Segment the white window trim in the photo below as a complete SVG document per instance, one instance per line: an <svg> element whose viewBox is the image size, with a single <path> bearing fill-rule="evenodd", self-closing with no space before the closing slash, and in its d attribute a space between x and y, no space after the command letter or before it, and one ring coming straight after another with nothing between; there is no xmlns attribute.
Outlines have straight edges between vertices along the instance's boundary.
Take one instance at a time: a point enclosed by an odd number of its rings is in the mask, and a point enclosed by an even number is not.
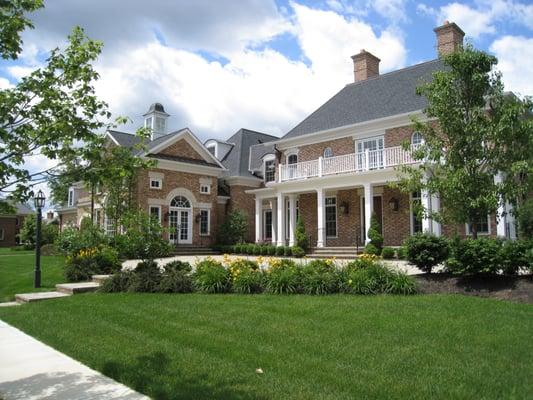
<svg viewBox="0 0 533 400"><path fill-rule="evenodd" d="M424 142L424 137L423 139L422 134L418 131L414 131L411 135L411 141L410 141L412 145L414 145L413 141L413 137L414 139L415 134L419 134L421 138L421 140L419 144L423 144Z"/></svg>
<svg viewBox="0 0 533 400"><path fill-rule="evenodd" d="M210 234L210 225L211 219L210 215L211 215L210 209L201 209L200 212L205 211L207 212L207 233L202 233L201 226L201 221L200 219L199 234L201 236L209 236Z"/></svg>
<svg viewBox="0 0 533 400"><path fill-rule="evenodd" d="M330 158L334 157L333 149L329 146L325 148L324 149L323 154L323 158ZM326 156L326 150L330 149L328 150L330 150L331 154L330 156Z"/></svg>
<svg viewBox="0 0 533 400"><path fill-rule="evenodd" d="M207 195L211 193L211 185L209 184L204 183L200 183L200 194L202 194ZM207 189L207 191L202 191L202 187L203 188L206 187Z"/></svg>
<svg viewBox="0 0 533 400"><path fill-rule="evenodd" d="M271 236L267 239L272 241L274 237L274 214L272 208L267 208L269 209L264 209L262 210L263 214L262 223L262 236L263 240L267 240L266 235L266 230L267 232L266 225L266 216L267 212L271 212Z"/></svg>
<svg viewBox="0 0 533 400"><path fill-rule="evenodd" d="M327 239L337 239L338 237L339 226L338 225L338 211L337 196L335 195L328 195L330 196L325 196L324 201L324 234ZM325 201L330 198L335 198L335 219L336 235L333 236L327 235L326 222L327 224L326 217L326 211L327 207L331 207L331 205L328 206Z"/></svg>
<svg viewBox="0 0 533 400"><path fill-rule="evenodd" d="M485 236L490 236L492 232L491 231L491 218L490 213L488 216L487 214L488 231L486 232L477 232L478 235ZM470 230L470 227L468 223L465 223L465 231L467 236L471 236L472 234Z"/></svg>
<svg viewBox="0 0 533 400"><path fill-rule="evenodd" d="M2 228L0 228L0 241L4 241L5 239L5 230Z"/></svg>
<svg viewBox="0 0 533 400"><path fill-rule="evenodd" d="M158 210L158 221L161 225L161 206L159 205L149 205L148 210L148 211L150 217L152 216L151 212L152 208L157 208Z"/></svg>
<svg viewBox="0 0 533 400"><path fill-rule="evenodd" d="M158 178L150 178L150 189L158 190L162 190L162 179ZM157 182L159 183L159 187L156 187L152 185L153 182Z"/></svg>

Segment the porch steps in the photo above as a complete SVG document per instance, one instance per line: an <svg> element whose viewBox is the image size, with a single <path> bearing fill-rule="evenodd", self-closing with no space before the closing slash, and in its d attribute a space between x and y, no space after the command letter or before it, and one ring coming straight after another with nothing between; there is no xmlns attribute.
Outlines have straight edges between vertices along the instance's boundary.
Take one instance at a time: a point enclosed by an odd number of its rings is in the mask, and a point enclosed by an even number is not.
<svg viewBox="0 0 533 400"><path fill-rule="evenodd" d="M15 295L15 299L16 303L21 304L30 303L38 301L67 297L78 294L96 291L102 282L104 280L111 276L109 275L92 275L92 281L86 282L70 283L56 284L56 291L44 292L38 292L18 294Z"/></svg>
<svg viewBox="0 0 533 400"><path fill-rule="evenodd" d="M178 256L194 256L198 255L200 256L213 255L217 255L220 253L208 247L190 246L181 246L174 249L173 255Z"/></svg>
<svg viewBox="0 0 533 400"><path fill-rule="evenodd" d="M65 283L56 285L56 291L72 295L74 294L90 292L96 291L100 284L95 282L80 282L76 283Z"/></svg>
<svg viewBox="0 0 533 400"><path fill-rule="evenodd" d="M358 249L355 247L329 247L319 248L315 247L311 249L311 253L307 255L307 258L326 258L349 259L354 259L363 252L363 246Z"/></svg>

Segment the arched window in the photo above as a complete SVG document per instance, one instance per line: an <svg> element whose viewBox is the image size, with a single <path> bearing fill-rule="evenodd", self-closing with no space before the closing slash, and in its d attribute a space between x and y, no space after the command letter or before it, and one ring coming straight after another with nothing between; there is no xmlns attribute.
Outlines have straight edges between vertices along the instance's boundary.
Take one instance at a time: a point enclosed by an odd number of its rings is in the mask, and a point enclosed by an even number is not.
<svg viewBox="0 0 533 400"><path fill-rule="evenodd" d="M414 145L418 145L422 143L423 142L423 138L420 132L414 132L412 135L411 140L411 144Z"/></svg>
<svg viewBox="0 0 533 400"><path fill-rule="evenodd" d="M298 158L297 154L291 154L287 156L287 164L296 164L298 162Z"/></svg>
<svg viewBox="0 0 533 400"><path fill-rule="evenodd" d="M185 208L191 208L191 206L189 200L183 196L179 195L175 197L174 197L170 203L171 208L172 207Z"/></svg>
<svg viewBox="0 0 533 400"><path fill-rule="evenodd" d="M327 147L324 151L323 156L324 158L328 158L333 157L333 152L331 148L329 147Z"/></svg>

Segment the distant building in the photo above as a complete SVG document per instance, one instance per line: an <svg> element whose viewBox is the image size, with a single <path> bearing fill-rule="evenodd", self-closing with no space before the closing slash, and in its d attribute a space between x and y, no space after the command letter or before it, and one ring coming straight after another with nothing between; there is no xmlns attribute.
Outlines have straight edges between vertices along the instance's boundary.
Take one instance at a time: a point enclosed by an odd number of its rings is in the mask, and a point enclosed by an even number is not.
<svg viewBox="0 0 533 400"><path fill-rule="evenodd" d="M15 205L16 211L12 214L4 214L0 215L0 247L11 247L19 244L18 236L25 217L29 215L34 214L34 210L29 207L28 205L19 203Z"/></svg>

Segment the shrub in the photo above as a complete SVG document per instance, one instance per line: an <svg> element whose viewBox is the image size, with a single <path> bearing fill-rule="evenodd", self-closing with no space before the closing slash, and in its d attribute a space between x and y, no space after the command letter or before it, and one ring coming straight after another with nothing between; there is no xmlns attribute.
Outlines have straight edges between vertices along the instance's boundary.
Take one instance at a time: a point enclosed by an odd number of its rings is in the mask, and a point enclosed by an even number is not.
<svg viewBox="0 0 533 400"><path fill-rule="evenodd" d="M275 255L280 256L284 256L285 251L284 246L279 246L275 247L276 251L275 249Z"/></svg>
<svg viewBox="0 0 533 400"><path fill-rule="evenodd" d="M83 230L79 230L72 228L66 228L62 231L57 240L56 243L58 250L68 255L72 255L84 249L95 248L95 247L104 246L109 244L109 239L103 230L96 226L93 225Z"/></svg>
<svg viewBox="0 0 533 400"><path fill-rule="evenodd" d="M18 237L21 244L22 244L28 249L35 249L36 231L36 214L32 214L25 217L22 224ZM43 221L41 225L41 245L51 244L56 242L59 233L58 226L54 224L49 224Z"/></svg>
<svg viewBox="0 0 533 400"><path fill-rule="evenodd" d="M407 248L407 260L421 270L425 272L431 273L433 267L443 262L448 258L449 252L449 246L446 238L424 233L418 233L406 239L405 244Z"/></svg>
<svg viewBox="0 0 533 400"><path fill-rule="evenodd" d="M300 271L294 261L286 259L280 260L273 260L268 269L266 275L266 287L268 292L278 294L288 294L297 293L300 288Z"/></svg>
<svg viewBox="0 0 533 400"><path fill-rule="evenodd" d="M294 257L299 258L303 257L305 255L305 251L300 247L298 246L294 246L291 248L291 252Z"/></svg>
<svg viewBox="0 0 533 400"><path fill-rule="evenodd" d="M264 287L264 279L262 271L259 269L259 265L255 261L238 259L230 263L229 269L233 291L239 293L249 294L262 292Z"/></svg>
<svg viewBox="0 0 533 400"><path fill-rule="evenodd" d="M243 245L239 243L234 246L234 251L236 254L240 254L242 253L242 249Z"/></svg>
<svg viewBox="0 0 533 400"><path fill-rule="evenodd" d="M366 295L371 294L391 293L394 294L411 294L416 293L417 289L416 281L405 273L395 272L383 265L378 263L372 263L359 268L348 269L348 272L342 275L346 280L343 285L346 291L350 293Z"/></svg>
<svg viewBox="0 0 533 400"><path fill-rule="evenodd" d="M395 251L393 248L389 247L384 247L381 254L383 259L393 259L395 256Z"/></svg>
<svg viewBox="0 0 533 400"><path fill-rule="evenodd" d="M521 205L517 210L517 220L519 232L521 237L525 239L533 239L533 198L530 198Z"/></svg>
<svg viewBox="0 0 533 400"><path fill-rule="evenodd" d="M381 253L382 248L384 239L380 232L381 228L380 224L378 221L376 213L375 212L371 214L370 226L368 229L368 236L370 240L369 243L373 245L378 251L377 256Z"/></svg>
<svg viewBox="0 0 533 400"><path fill-rule="evenodd" d="M92 275L99 274L111 274L121 270L121 265L119 261L117 252L114 249L107 246L102 246L89 249L83 249L71 256L67 257L64 271L65 277L69 282L74 282L85 281L91 279Z"/></svg>
<svg viewBox="0 0 533 400"><path fill-rule="evenodd" d="M291 247L287 246L282 247L284 248L284 256L289 257L292 255L292 251Z"/></svg>
<svg viewBox="0 0 533 400"><path fill-rule="evenodd" d="M168 263L165 267L165 270L161 277L157 291L165 293L188 293L193 291L193 282L191 277L189 273L186 269L168 268Z"/></svg>
<svg viewBox="0 0 533 400"><path fill-rule="evenodd" d="M254 245L253 246L253 254L256 255L261 255L261 250L262 250L260 245L256 244Z"/></svg>
<svg viewBox="0 0 533 400"><path fill-rule="evenodd" d="M418 289L416 280L412 277L403 272L395 272L390 278L388 283L387 292L392 294L407 295L411 295L417 293Z"/></svg>
<svg viewBox="0 0 533 400"><path fill-rule="evenodd" d="M272 245L271 244L268 248L268 255L276 255L276 247Z"/></svg>
<svg viewBox="0 0 533 400"><path fill-rule="evenodd" d="M297 221L295 232L295 236L296 246L299 247L305 251L303 252L307 252L309 248L309 242L308 238L306 234L304 222L300 216Z"/></svg>
<svg viewBox="0 0 533 400"><path fill-rule="evenodd" d="M398 259L403 260L407 259L407 247L405 246L400 246L402 247L398 248L397 255Z"/></svg>
<svg viewBox="0 0 533 400"><path fill-rule="evenodd" d="M230 272L219 262L215 261L211 258L207 258L196 264L196 270L193 276L194 286L200 291L210 293L221 293L228 292L230 288Z"/></svg>
<svg viewBox="0 0 533 400"><path fill-rule="evenodd" d="M173 247L162 235L164 230L160 223L145 212L141 211L127 213L122 219L122 224L125 230L124 234L114 236L112 240L121 257L131 259L152 260L156 258L168 256L171 254Z"/></svg>
<svg viewBox="0 0 533 400"><path fill-rule="evenodd" d="M122 270L110 276L109 278L104 280L98 290L106 293L123 292L128 291L132 277L135 273L132 271Z"/></svg>
<svg viewBox="0 0 533 400"><path fill-rule="evenodd" d="M452 257L446 261L446 266L448 270L455 274L467 275L476 274L490 274L499 272L501 264L501 250L502 244L500 240L489 238L480 238L478 239L471 239L461 240L455 243L453 247Z"/></svg>
<svg viewBox="0 0 533 400"><path fill-rule="evenodd" d="M520 270L529 268L528 267L529 262L527 258L527 253L529 249L533 248L533 242L524 240L508 240L504 242L500 252L501 262L501 267L504 273L509 274L517 274Z"/></svg>
<svg viewBox="0 0 533 400"><path fill-rule="evenodd" d="M53 244L49 243L51 244L46 244L42 246L41 247L41 255L46 256L58 255L60 253L59 252L55 244Z"/></svg>
<svg viewBox="0 0 533 400"><path fill-rule="evenodd" d="M219 229L219 243L232 245L237 243L244 242L245 237L247 230L247 225L248 223L246 215L240 210L235 210L226 216L224 221L221 225Z"/></svg>
<svg viewBox="0 0 533 400"><path fill-rule="evenodd" d="M161 270L156 262L152 260L144 261L138 263L129 281L128 291L133 292L141 292L154 293L159 291L160 284L162 277Z"/></svg>
<svg viewBox="0 0 533 400"><path fill-rule="evenodd" d="M336 293L339 289L339 276L337 272L335 264L330 260L314 260L301 267L301 288L304 293L312 295L320 295Z"/></svg>
<svg viewBox="0 0 533 400"><path fill-rule="evenodd" d="M186 273L190 273L192 270L190 263L178 260L176 260L168 263L164 265L164 270L165 272L174 271L182 271Z"/></svg>
<svg viewBox="0 0 533 400"><path fill-rule="evenodd" d="M380 251L373 243L369 243L365 246L364 251L364 253L367 254L379 256L380 255Z"/></svg>
<svg viewBox="0 0 533 400"><path fill-rule="evenodd" d="M247 244L246 247L246 254L251 255L253 255L254 254L255 246L254 244Z"/></svg>

